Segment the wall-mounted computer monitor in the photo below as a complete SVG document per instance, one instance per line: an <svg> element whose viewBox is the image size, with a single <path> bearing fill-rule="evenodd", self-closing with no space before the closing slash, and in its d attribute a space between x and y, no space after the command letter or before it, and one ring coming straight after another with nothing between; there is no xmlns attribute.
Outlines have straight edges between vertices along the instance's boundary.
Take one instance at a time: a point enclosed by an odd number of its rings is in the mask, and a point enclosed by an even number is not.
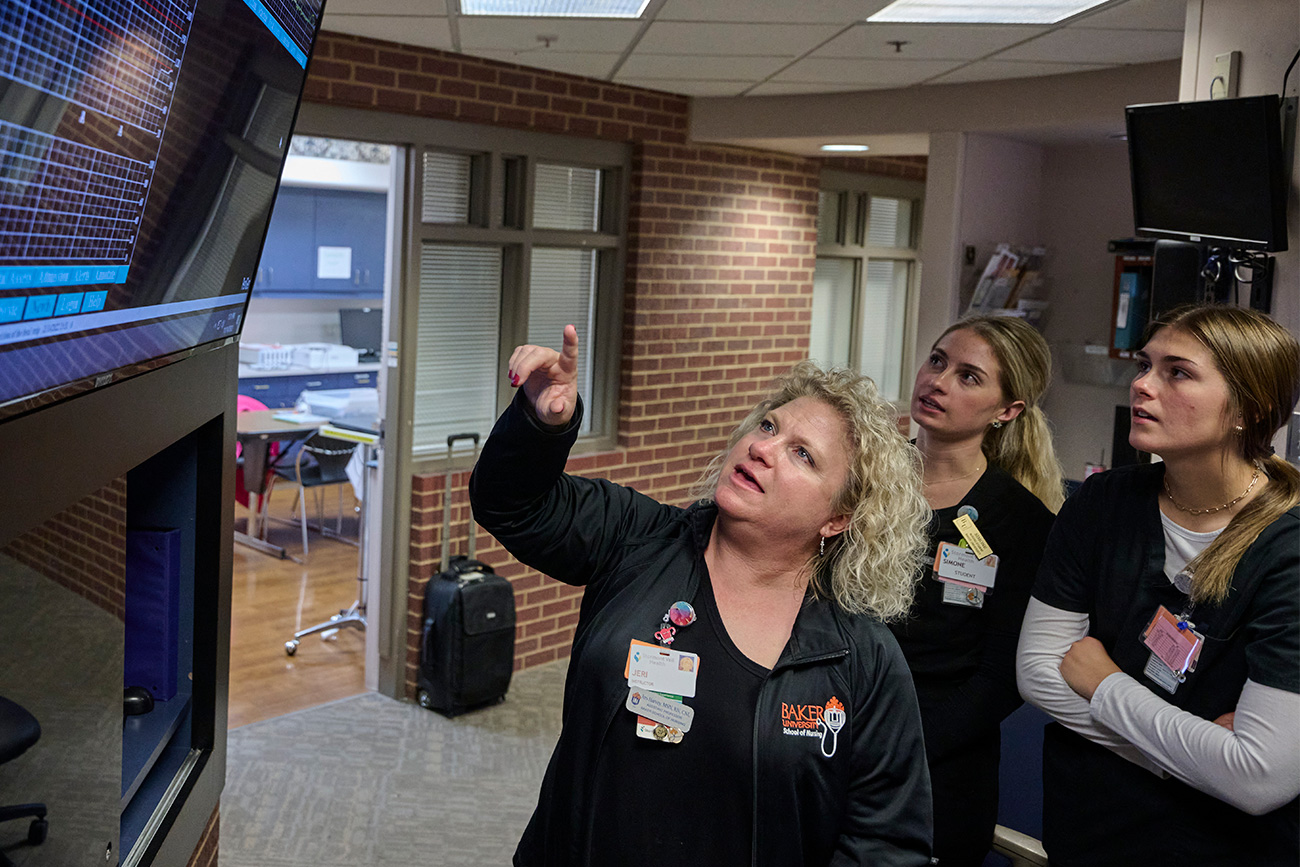
<svg viewBox="0 0 1300 867"><path fill-rule="evenodd" d="M185 357L198 347L238 336L292 128L324 0L123 0L76 3L6 0L0 58L0 421Z"/></svg>
<svg viewBox="0 0 1300 867"><path fill-rule="evenodd" d="M1138 235L1206 243L1214 246L1279 252L1288 248L1285 215L1286 188L1281 127L1281 102L1276 94L1233 99L1129 106L1126 113L1135 224Z"/></svg>

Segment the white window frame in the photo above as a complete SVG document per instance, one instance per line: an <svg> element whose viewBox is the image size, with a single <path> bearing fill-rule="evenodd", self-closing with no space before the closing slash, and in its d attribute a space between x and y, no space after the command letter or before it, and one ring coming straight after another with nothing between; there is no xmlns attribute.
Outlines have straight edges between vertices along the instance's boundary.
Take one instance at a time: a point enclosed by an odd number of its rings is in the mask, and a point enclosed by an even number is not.
<svg viewBox="0 0 1300 867"><path fill-rule="evenodd" d="M831 237L820 239L816 247L816 257L849 260L854 263L853 323L850 338L849 357L855 369L862 356L862 330L860 316L868 263L872 258L908 262L905 308L898 344L899 386L895 404L904 412L910 403L920 281L922 210L925 192L925 182L823 169L820 176L821 194L836 196L839 215L838 231ZM909 200L912 204L910 246L886 246L869 245L867 236L870 202L873 196Z"/></svg>

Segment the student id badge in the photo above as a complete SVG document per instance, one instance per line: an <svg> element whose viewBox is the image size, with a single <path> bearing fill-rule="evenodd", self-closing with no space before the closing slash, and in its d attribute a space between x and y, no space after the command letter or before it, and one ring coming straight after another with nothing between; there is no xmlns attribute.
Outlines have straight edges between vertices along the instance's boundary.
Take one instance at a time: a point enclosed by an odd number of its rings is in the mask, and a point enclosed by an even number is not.
<svg viewBox="0 0 1300 867"><path fill-rule="evenodd" d="M1144 669L1145 676L1170 694L1175 693L1179 684L1186 680L1186 675L1194 670L1204 643L1204 636L1195 630L1194 624L1184 618L1177 617L1161 604L1141 635L1143 643L1152 653Z"/></svg>
<svg viewBox="0 0 1300 867"><path fill-rule="evenodd" d="M942 602L967 607L982 608L985 596L995 584L998 567L998 555L990 553L981 559L973 550L950 543L942 542L937 546L933 568L935 578L944 583Z"/></svg>
<svg viewBox="0 0 1300 867"><path fill-rule="evenodd" d="M661 694L633 687L629 691L625 704L626 709L637 714L636 735L640 738L669 743L680 743L693 721L694 709L684 704L679 696Z"/></svg>

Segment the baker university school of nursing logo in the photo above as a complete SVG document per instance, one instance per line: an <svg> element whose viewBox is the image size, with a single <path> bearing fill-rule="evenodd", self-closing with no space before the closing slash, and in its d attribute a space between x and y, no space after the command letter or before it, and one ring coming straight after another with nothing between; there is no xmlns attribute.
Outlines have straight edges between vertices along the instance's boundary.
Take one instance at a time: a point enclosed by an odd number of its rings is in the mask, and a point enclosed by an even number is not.
<svg viewBox="0 0 1300 867"><path fill-rule="evenodd" d="M827 758L833 757L837 749L839 732L847 722L847 715L844 705L833 695L824 705L808 704L781 703L782 733L788 736L815 738L819 739L820 753Z"/></svg>

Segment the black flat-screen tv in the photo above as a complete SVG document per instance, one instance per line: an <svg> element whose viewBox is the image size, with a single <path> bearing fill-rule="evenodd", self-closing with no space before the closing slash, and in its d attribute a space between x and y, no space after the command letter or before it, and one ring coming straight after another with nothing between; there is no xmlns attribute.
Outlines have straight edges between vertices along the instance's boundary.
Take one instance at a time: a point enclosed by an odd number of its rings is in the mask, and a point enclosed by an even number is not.
<svg viewBox="0 0 1300 867"><path fill-rule="evenodd" d="M238 338L323 7L323 0L5 0L0 18L0 260L0 421L186 357L201 347Z"/></svg>
<svg viewBox="0 0 1300 867"><path fill-rule="evenodd" d="M1246 250L1277 251L1287 250L1285 173L1283 164L1280 99L1276 94L1197 102L1137 105L1126 108L1126 119L1136 234Z"/></svg>

